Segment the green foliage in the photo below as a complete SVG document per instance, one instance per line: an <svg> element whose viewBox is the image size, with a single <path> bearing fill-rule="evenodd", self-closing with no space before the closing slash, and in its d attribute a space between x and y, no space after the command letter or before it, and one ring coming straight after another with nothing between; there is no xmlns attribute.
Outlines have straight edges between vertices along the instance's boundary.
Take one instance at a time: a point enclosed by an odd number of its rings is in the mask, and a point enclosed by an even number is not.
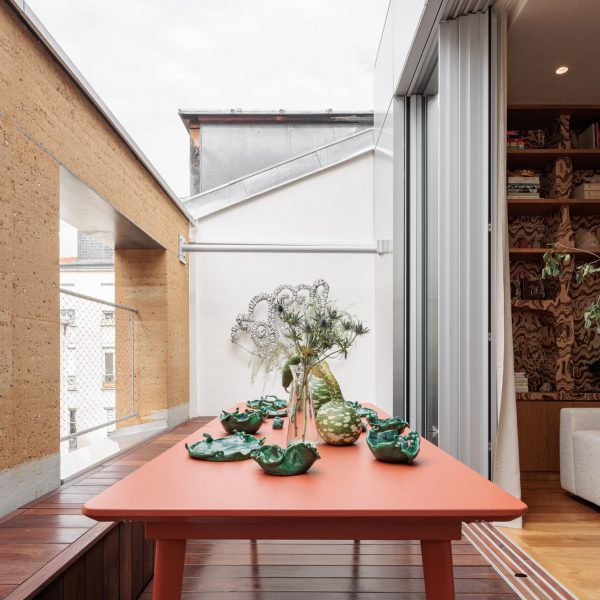
<svg viewBox="0 0 600 600"><path fill-rule="evenodd" d="M600 272L600 268L594 266L594 263L585 263L585 264L578 266L575 273L576 277L576 282L580 283L588 276L593 273Z"/></svg>
<svg viewBox="0 0 600 600"><path fill-rule="evenodd" d="M277 308L283 336L293 345L295 355L299 356L307 374L311 368L330 358L337 357L347 358L349 350L358 337L368 334L369 330L363 323L344 312L337 310L332 304L328 303L321 307L314 303L304 308L286 310L284 306L280 304Z"/></svg>
<svg viewBox="0 0 600 600"><path fill-rule="evenodd" d="M541 274L542 279L563 277L564 272L564 265L569 263L570 259L570 254L563 252L558 252L553 249L543 254L544 267Z"/></svg>
<svg viewBox="0 0 600 600"><path fill-rule="evenodd" d="M589 329L593 329L595 332L600 334L600 297L598 297L588 308L584 313L584 326Z"/></svg>
<svg viewBox="0 0 600 600"><path fill-rule="evenodd" d="M290 348L282 341L271 346L269 352L261 354L253 353L250 358L251 376L252 382L256 381L259 373L264 375L265 385L273 377L280 373L281 369L281 365L285 363L290 357Z"/></svg>
<svg viewBox="0 0 600 600"><path fill-rule="evenodd" d="M299 365L302 361L301 357L296 355L288 359L285 363L282 372L282 387L287 391L293 380L293 376L290 367L292 366Z"/></svg>
<svg viewBox="0 0 600 600"><path fill-rule="evenodd" d="M559 245L555 245L553 249L545 253L543 257L544 265L541 275L543 279L554 277L562 277L564 274L564 266L569 263L571 256L566 252L557 252L555 248ZM587 309L583 315L584 325L586 329L591 329L600 334L600 295ZM596 273L600 272L600 267L596 266L600 261L600 256L592 252L587 252L597 260L590 262L581 264L575 268L575 280L578 284L584 281L587 277Z"/></svg>

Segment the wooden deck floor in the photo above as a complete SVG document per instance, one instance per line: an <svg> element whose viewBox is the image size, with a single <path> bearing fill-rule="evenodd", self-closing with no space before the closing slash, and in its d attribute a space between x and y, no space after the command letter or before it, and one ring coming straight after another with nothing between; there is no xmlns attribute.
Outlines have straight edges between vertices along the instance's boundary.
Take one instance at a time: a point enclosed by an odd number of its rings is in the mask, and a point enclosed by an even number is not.
<svg viewBox="0 0 600 600"><path fill-rule="evenodd" d="M224 543L194 541L188 543L182 598L187 600L304 600L308 597L324 600L425 600L419 544L414 542L365 541L361 542L302 542L298 541L264 542L239 541ZM464 540L453 544L457 598L476 600L512 600L518 597L471 544ZM148 600L152 597L150 584L141 599Z"/></svg>
<svg viewBox="0 0 600 600"><path fill-rule="evenodd" d="M50 581L68 565L77 561L94 540L103 536L112 524L97 522L81 514L82 504L165 450L174 443L196 430L210 419L206 418L189 421L114 458L70 481L59 488L7 515L0 519L0 598L7 600L19 600L35 597L41 587ZM52 598L72 598L79 600L89 597L115 600L115 589L141 590L152 573L151 552L146 552L147 563L143 564L144 550L136 553L143 563L133 565L130 582L115 582L103 573L104 564L101 555L97 561L86 560L84 565L90 580L95 582L93 590L89 590L89 594L77 587L77 582L71 594L69 583L54 586L41 596ZM130 536L131 542L134 538L143 542L143 536Z"/></svg>
<svg viewBox="0 0 600 600"><path fill-rule="evenodd" d="M420 549L418 543L385 541L339 542L257 541L208 542L199 540L188 543L184 581L184 598L208 600L305 600L307 595L320 600L363 600L424 599ZM201 426L207 420L196 420L184 424L86 473L55 491L7 516L0 525L0 597L9 600L37 597L44 598L119 598L119 582L106 573L95 578L96 584L84 593L77 587L72 589L57 578L52 587L36 596L41 584L50 580L67 560L73 561L83 546L109 524L100 524L80 514L81 504L125 476ZM464 600L506 600L518 597L473 545L464 539L453 545L457 597ZM152 569L152 552L143 552L143 564L133 569L133 578L139 580ZM145 600L151 598L150 586L140 596ZM104 566L111 554L104 548Z"/></svg>
<svg viewBox="0 0 600 600"><path fill-rule="evenodd" d="M501 528L503 532L572 592L583 600L600 600L600 509L592 504L579 499L561 489L559 481L524 481L522 493L524 502L528 504L529 510L524 519L524 526L522 530Z"/></svg>

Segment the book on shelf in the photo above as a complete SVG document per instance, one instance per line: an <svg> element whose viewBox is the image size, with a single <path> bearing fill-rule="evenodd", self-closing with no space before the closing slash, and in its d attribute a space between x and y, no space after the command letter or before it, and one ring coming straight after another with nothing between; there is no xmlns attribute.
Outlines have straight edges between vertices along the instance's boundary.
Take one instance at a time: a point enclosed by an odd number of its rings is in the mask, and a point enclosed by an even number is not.
<svg viewBox="0 0 600 600"><path fill-rule="evenodd" d="M539 187L516 187L509 185L507 188L507 193L516 194L522 194L539 193Z"/></svg>
<svg viewBox="0 0 600 600"><path fill-rule="evenodd" d="M521 199L525 198L536 199L540 197L540 183L539 176L531 175L533 176L509 176L507 179L507 197L510 199Z"/></svg>
<svg viewBox="0 0 600 600"><path fill-rule="evenodd" d="M573 191L573 198L577 199L596 200L600 200L600 183L585 182L578 185L574 186Z"/></svg>
<svg viewBox="0 0 600 600"><path fill-rule="evenodd" d="M512 200L533 199L539 199L541 198L539 193L518 194L514 194L508 193L507 195L507 199Z"/></svg>
<svg viewBox="0 0 600 600"><path fill-rule="evenodd" d="M540 181L539 176L510 176L507 178L508 184L535 184L539 185Z"/></svg>
<svg viewBox="0 0 600 600"><path fill-rule="evenodd" d="M581 149L596 149L600 148L600 124L597 122L591 124L585 129L579 133L577 137L578 143L578 147Z"/></svg>
<svg viewBox="0 0 600 600"><path fill-rule="evenodd" d="M509 130L506 135L507 145L507 149L512 150L520 150L525 149L525 138L521 135L519 131L513 130Z"/></svg>
<svg viewBox="0 0 600 600"><path fill-rule="evenodd" d="M528 382L528 376L523 372L515 372L514 377L515 391L518 393L526 393L529 391Z"/></svg>
<svg viewBox="0 0 600 600"><path fill-rule="evenodd" d="M539 189L540 185L539 183L514 183L509 181L507 185L508 189L521 190L535 190Z"/></svg>

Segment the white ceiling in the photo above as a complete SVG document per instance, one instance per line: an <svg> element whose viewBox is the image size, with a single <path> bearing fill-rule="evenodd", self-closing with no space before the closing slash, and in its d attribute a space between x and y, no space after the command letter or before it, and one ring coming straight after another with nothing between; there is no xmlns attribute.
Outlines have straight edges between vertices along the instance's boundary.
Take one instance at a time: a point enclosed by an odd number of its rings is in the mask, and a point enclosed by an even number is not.
<svg viewBox="0 0 600 600"><path fill-rule="evenodd" d="M508 104L600 104L600 0L527 0L519 3L520 11L508 30ZM567 65L570 69L565 75L557 76L554 70L560 65Z"/></svg>

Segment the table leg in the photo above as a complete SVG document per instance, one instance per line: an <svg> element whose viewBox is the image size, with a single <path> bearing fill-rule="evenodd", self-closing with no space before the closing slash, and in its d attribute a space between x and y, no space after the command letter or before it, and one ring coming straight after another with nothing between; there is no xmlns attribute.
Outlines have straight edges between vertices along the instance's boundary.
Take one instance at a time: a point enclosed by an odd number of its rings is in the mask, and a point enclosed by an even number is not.
<svg viewBox="0 0 600 600"><path fill-rule="evenodd" d="M181 596L183 574L186 544L186 540L174 540L156 539L155 566L153 584L153 600L180 600Z"/></svg>
<svg viewBox="0 0 600 600"><path fill-rule="evenodd" d="M451 542L450 540L421 540L421 548L425 586L426 596L427 600L453 600L455 597Z"/></svg>

